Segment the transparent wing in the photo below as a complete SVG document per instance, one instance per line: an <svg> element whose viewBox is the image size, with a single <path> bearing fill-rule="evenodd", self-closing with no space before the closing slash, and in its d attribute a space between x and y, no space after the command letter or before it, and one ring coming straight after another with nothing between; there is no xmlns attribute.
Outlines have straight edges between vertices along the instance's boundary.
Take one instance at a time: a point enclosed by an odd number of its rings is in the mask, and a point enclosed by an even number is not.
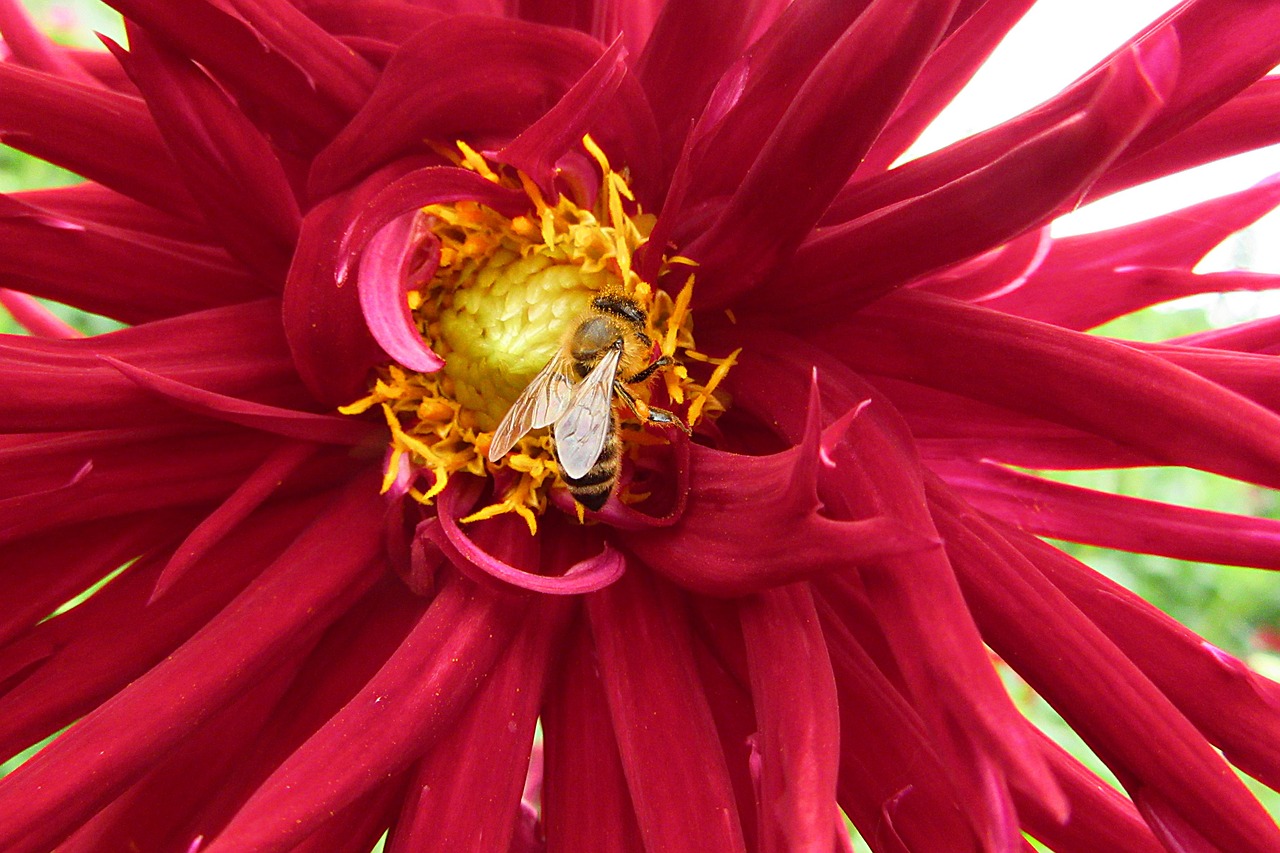
<svg viewBox="0 0 1280 853"><path fill-rule="evenodd" d="M555 424L554 435L558 460L563 473L570 478L581 478L594 466L599 457L612 426L613 385L620 357L620 350L611 350L576 387L568 409Z"/></svg>
<svg viewBox="0 0 1280 853"><path fill-rule="evenodd" d="M544 427L558 420L568 408L573 395L574 387L567 374L568 360L561 354L551 359L524 389L495 429L488 453L490 462L497 462L526 434L533 429Z"/></svg>

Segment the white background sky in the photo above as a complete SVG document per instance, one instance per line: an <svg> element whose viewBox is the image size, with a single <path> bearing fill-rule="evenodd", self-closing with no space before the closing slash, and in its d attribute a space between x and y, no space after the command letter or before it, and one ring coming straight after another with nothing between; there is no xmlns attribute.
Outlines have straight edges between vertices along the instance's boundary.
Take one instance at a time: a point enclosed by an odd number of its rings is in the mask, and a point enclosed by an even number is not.
<svg viewBox="0 0 1280 853"><path fill-rule="evenodd" d="M957 99L938 119L909 154L920 155L1012 117L1053 96L1138 31L1177 4L1168 0L1039 0ZM1053 233L1059 235L1098 230L1146 218L1247 187L1280 170L1280 146L1274 146L1192 170L1121 193L1085 207L1055 223ZM1280 214L1273 213L1253 228L1228 241L1199 267L1202 271L1239 266L1280 274ZM1259 300L1251 293L1236 301L1241 309ZM1255 310L1280 314L1279 303L1274 308L1255 304Z"/></svg>

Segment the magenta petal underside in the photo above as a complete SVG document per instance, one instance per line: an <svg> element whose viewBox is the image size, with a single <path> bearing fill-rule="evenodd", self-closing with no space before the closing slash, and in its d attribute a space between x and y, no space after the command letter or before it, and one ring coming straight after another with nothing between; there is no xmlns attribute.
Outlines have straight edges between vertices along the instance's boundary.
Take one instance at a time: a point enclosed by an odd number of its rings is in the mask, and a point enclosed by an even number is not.
<svg viewBox="0 0 1280 853"><path fill-rule="evenodd" d="M575 562L558 575L538 574L515 566L486 550L459 526L459 488L452 482L439 499L439 516L425 522L420 535L434 543L455 565L464 568L469 566L493 578L521 589L555 595L578 595L602 589L616 581L626 569L622 554L605 542L597 555ZM500 527L504 528L499 538L508 540L517 537L528 540L528 533L523 523L509 517L474 523L477 529L493 531Z"/></svg>
<svg viewBox="0 0 1280 853"><path fill-rule="evenodd" d="M412 213L403 216L380 229L364 247L360 257L358 290L361 309L371 334L389 357L408 369L424 373L436 372L444 365L443 359L430 349L417 327L406 296L407 289L412 286L413 278L410 274L410 264L418 253L418 214ZM428 279L434 274L439 255L438 244L429 238L428 243L432 250L423 270L424 277Z"/></svg>

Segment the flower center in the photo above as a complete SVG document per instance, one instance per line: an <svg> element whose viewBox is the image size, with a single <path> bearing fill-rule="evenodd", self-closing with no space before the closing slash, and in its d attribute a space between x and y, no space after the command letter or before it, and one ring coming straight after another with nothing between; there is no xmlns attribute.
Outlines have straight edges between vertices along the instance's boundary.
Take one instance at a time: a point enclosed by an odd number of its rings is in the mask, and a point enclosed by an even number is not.
<svg viewBox="0 0 1280 853"><path fill-rule="evenodd" d="M734 359L712 359L693 350L692 319L688 309L692 275L677 298L655 289L632 269L631 259L652 228L653 217L640 211L622 175L612 171L603 153L586 137L584 144L601 169L602 183L593 204L562 193L553 205L524 174L498 169L461 142L458 164L504 186L521 189L530 199L530 212L511 218L472 200L423 207L415 228L419 257L439 259L431 274L409 289L408 302L420 334L445 365L437 373L418 373L390 364L380 372L369 395L341 410L352 415L380 405L393 435L384 488L400 480L416 498L427 503L444 488L449 476L460 471L495 477L495 502L463 520L470 521L511 511L522 515L533 532L552 486L562 481L548 430L537 429L519 438L511 452L497 464L484 459L495 429L522 392L549 362L562 355L567 340L602 293L628 301L647 318L645 334L670 364L656 374L670 403L679 407L691 427L702 417L723 412L724 404L711 394ZM643 430L622 430L624 453L645 442ZM692 378L682 362L689 358L707 364L702 381ZM630 387L642 412L650 394L645 383ZM417 489L415 481L422 472L430 476L427 489ZM664 271L681 260L664 260Z"/></svg>

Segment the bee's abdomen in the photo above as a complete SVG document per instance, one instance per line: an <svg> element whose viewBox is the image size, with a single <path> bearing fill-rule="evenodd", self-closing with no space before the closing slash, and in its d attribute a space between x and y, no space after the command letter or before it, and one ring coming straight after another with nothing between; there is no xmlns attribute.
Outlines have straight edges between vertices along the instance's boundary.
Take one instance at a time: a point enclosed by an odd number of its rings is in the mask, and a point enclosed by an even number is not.
<svg viewBox="0 0 1280 853"><path fill-rule="evenodd" d="M570 491L574 498L586 508L594 511L598 510L604 505L612 491L617 479L620 465L620 450L615 428L610 430L600 454L595 463L581 478L564 477Z"/></svg>

